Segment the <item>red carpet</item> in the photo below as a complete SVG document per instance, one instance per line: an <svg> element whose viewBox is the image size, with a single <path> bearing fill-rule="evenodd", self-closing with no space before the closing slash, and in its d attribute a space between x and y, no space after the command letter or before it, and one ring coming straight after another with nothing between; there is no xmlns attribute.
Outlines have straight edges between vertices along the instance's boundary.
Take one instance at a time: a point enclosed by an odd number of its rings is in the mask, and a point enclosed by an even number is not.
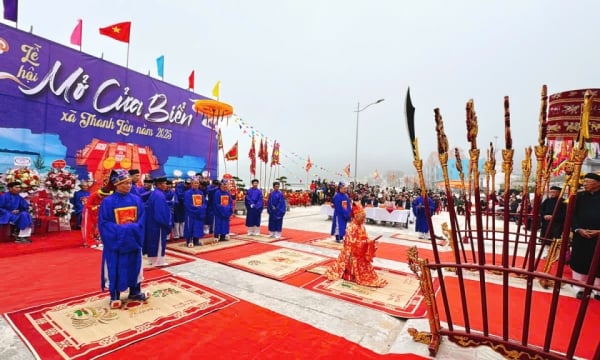
<svg viewBox="0 0 600 360"><path fill-rule="evenodd" d="M573 315L578 309L580 301L575 298L560 296L556 314L549 314L551 294L542 292L534 292L531 318L529 333L529 343L535 345L542 346L544 341L546 325L550 316L555 317L555 327L551 346L552 350L565 353L568 347L569 335L572 333L575 319ZM597 331L597 327L600 322L600 301L591 300L589 304L588 313L581 331L575 355L585 359L591 359L600 340L600 332ZM525 297L525 290L511 287L509 291L509 338L520 339L522 335ZM487 302L489 321L488 325L490 334L502 336L502 286L488 283L486 286ZM479 330L484 329L481 314L481 299L478 281L465 280L465 285L469 317L471 328ZM448 290L449 304L454 325L464 326L457 278L445 277L445 285ZM440 294L437 298L441 321L447 320Z"/></svg>
<svg viewBox="0 0 600 360"><path fill-rule="evenodd" d="M26 244L15 243L13 238L8 242L0 242L0 258L4 258L21 255L56 250L61 249L81 247L83 246L83 242L80 231L63 231L59 232L51 232L41 236L35 234L31 236L32 243Z"/></svg>
<svg viewBox="0 0 600 360"><path fill-rule="evenodd" d="M230 306L238 301L238 299L176 276L167 276L144 283L144 288L151 294L149 300L145 302L126 300L120 309L109 309L109 294L99 292L82 295L5 314L5 316L38 356L44 359L70 359L99 357L127 346L132 343L140 341Z"/></svg>
<svg viewBox="0 0 600 360"><path fill-rule="evenodd" d="M126 348L107 355L102 359L121 359L132 356L147 359L184 359L191 358L224 359L329 359L341 356L349 356L353 359L393 359L416 360L425 358L411 354L395 355L380 355L342 338L317 329L311 326L244 301L240 301L230 307L131 345ZM0 308L3 313L83 294L98 291L99 281L100 252L96 250L77 248L12 257L0 260L0 270L3 275L0 279L0 285L4 291ZM145 273L146 280L168 275L164 270L156 269ZM247 245L256 248L273 246L259 243ZM203 255L216 255L220 251Z"/></svg>

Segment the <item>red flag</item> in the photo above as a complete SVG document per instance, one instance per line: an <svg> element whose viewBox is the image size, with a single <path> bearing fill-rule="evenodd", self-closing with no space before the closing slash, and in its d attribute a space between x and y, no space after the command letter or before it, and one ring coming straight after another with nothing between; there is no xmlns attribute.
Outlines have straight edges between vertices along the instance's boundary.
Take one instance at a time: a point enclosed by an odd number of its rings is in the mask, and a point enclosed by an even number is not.
<svg viewBox="0 0 600 360"><path fill-rule="evenodd" d="M250 168L250 172L253 177L256 173L256 151L254 138L253 136L251 147L248 154L251 161Z"/></svg>
<svg viewBox="0 0 600 360"><path fill-rule="evenodd" d="M76 45L81 47L82 43L82 19L78 19L78 21L76 27L74 28L70 37L70 40L71 44Z"/></svg>
<svg viewBox="0 0 600 360"><path fill-rule="evenodd" d="M195 86L195 70L193 70L189 76L188 79L188 89L194 90Z"/></svg>
<svg viewBox="0 0 600 360"><path fill-rule="evenodd" d="M258 152L258 159L261 159L259 160L264 161L264 152L263 141L261 137Z"/></svg>
<svg viewBox="0 0 600 360"><path fill-rule="evenodd" d="M275 141L273 147L272 158L271 162L271 166L278 165L280 164L279 159L279 143L276 142L278 141Z"/></svg>
<svg viewBox="0 0 600 360"><path fill-rule="evenodd" d="M305 166L306 173L307 172L309 172L313 165L310 159L310 155L307 160L307 162Z"/></svg>
<svg viewBox="0 0 600 360"><path fill-rule="evenodd" d="M349 164L344 168L344 172L348 178L349 176L350 178L350 164Z"/></svg>
<svg viewBox="0 0 600 360"><path fill-rule="evenodd" d="M236 140L236 142L230 150L225 154L225 158L227 161L231 161L238 160L238 143Z"/></svg>
<svg viewBox="0 0 600 360"><path fill-rule="evenodd" d="M130 21L126 22L122 22L99 29L100 33L101 34L122 42L129 43L130 39L130 35L131 23Z"/></svg>

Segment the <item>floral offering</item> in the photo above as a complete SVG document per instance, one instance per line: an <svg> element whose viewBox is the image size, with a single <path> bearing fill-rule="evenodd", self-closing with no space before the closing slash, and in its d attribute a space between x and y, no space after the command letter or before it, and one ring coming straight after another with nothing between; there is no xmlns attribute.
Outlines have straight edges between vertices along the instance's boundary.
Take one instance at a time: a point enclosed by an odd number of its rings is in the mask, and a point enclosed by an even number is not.
<svg viewBox="0 0 600 360"><path fill-rule="evenodd" d="M34 170L27 168L16 168L12 169L9 169L6 174L4 180L5 185L11 182L18 181L21 183L21 188L22 192L27 192L31 190L36 190L40 185L40 177L38 173Z"/></svg>
<svg viewBox="0 0 600 360"><path fill-rule="evenodd" d="M74 191L76 184L76 175L66 170L62 169L51 169L48 173L45 180L45 186L48 191L53 193L58 192L63 192L70 193Z"/></svg>

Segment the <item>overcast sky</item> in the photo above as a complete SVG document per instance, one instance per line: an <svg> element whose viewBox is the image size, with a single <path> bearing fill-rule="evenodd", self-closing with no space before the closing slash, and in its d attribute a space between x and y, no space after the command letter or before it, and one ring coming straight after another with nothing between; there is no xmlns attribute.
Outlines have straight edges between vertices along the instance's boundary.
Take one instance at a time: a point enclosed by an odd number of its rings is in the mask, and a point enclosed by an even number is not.
<svg viewBox="0 0 600 360"><path fill-rule="evenodd" d="M129 68L157 78L156 57L165 55L165 81L186 88L188 76L193 69L196 73L196 92L209 96L216 81L221 80L220 100L232 104L238 117L262 135L281 144L281 174L292 180L307 178L304 168L308 155L315 165L309 174L336 179L348 163L354 169L356 109L382 98L386 100L360 113L358 144L358 176L364 180L377 170L381 175L391 170L414 173L403 109L406 90L410 86L416 113L416 129L422 159L436 149L433 108L440 107L451 147L467 148L464 104L473 97L479 121L478 143L484 156L488 143L497 141L498 148L504 148L503 96L510 95L515 165L518 169L525 146L536 145L541 86L547 83L549 94L574 89L598 87L599 52L597 19L600 12L600 0L575 1L545 0L510 1L293 0L193 0L86 1L82 0L20 0L18 27L62 44L69 45L69 37L79 18L83 19L83 51L125 67L127 45L98 34L98 28L124 21L132 21ZM239 176L248 180L248 152L251 136L232 121L223 129L225 149L240 140ZM227 162L228 171L236 174L236 162Z"/></svg>

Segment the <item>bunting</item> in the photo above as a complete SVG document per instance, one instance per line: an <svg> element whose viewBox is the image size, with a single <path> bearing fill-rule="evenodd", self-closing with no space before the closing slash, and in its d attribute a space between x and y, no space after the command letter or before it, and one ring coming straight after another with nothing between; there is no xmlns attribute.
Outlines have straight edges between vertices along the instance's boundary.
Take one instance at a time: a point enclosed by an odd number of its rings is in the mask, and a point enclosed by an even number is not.
<svg viewBox="0 0 600 360"><path fill-rule="evenodd" d="M350 177L350 164L349 164L343 169L345 170L343 170L347 177Z"/></svg>
<svg viewBox="0 0 600 360"><path fill-rule="evenodd" d="M236 140L236 142L230 150L225 154L225 158L227 161L231 161L238 160L238 143ZM222 148L222 143L221 145L221 150ZM220 132L219 130L219 134L220 136Z"/></svg>
<svg viewBox="0 0 600 360"><path fill-rule="evenodd" d="M307 172L309 172L313 165L310 159L310 155L307 160L307 162L305 166L306 173Z"/></svg>
<svg viewBox="0 0 600 360"><path fill-rule="evenodd" d="M131 21L118 23L99 29L100 34L110 37L114 39L123 42L128 43L130 42L130 38L131 22Z"/></svg>
<svg viewBox="0 0 600 360"><path fill-rule="evenodd" d="M271 162L271 166L278 165L280 165L280 160L279 158L280 154L279 147L279 143L276 142L278 141L275 141L273 147L272 158Z"/></svg>
<svg viewBox="0 0 600 360"><path fill-rule="evenodd" d="M255 176L256 174L256 151L254 137L252 137L252 140L251 147L248 154L251 161L250 166L250 172L252 176Z"/></svg>

